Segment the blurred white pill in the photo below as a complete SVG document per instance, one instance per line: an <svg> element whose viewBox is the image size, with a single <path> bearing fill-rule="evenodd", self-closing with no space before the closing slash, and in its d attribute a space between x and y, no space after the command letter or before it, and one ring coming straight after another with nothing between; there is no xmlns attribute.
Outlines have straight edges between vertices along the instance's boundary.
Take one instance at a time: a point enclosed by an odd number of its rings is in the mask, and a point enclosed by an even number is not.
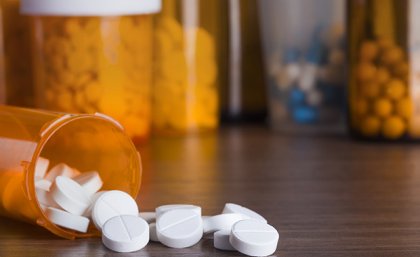
<svg viewBox="0 0 420 257"><path fill-rule="evenodd" d="M139 216L145 220L146 220L146 222L150 224L151 223L155 222L156 220L156 213L154 212L141 212L140 211Z"/></svg>
<svg viewBox="0 0 420 257"><path fill-rule="evenodd" d="M92 172L85 172L73 178L73 180L80 184L88 195L92 195L99 191L103 185L103 182L99 174L95 171L90 171Z"/></svg>
<svg viewBox="0 0 420 257"><path fill-rule="evenodd" d="M48 159L41 157L39 157L36 162L35 167L35 177L38 178L44 178L48 170L49 165L50 161Z"/></svg>
<svg viewBox="0 0 420 257"><path fill-rule="evenodd" d="M203 219L203 229L204 233L212 233L216 231L223 230L231 230L232 226L237 222L244 219L244 216L240 214L236 213L228 213L226 214L222 214L210 217Z"/></svg>
<svg viewBox="0 0 420 257"><path fill-rule="evenodd" d="M197 212L191 209L174 209L163 214L157 219L156 226L157 236L160 242L165 245L169 247L176 248L184 248L192 246L199 242L203 235L203 225L201 217Z"/></svg>
<svg viewBox="0 0 420 257"><path fill-rule="evenodd" d="M96 201L93 206L91 215L94 223L97 229L101 230L106 221L116 216L131 215L138 216L139 210L136 201L128 194L122 191L113 190L111 191L107 191L100 195Z"/></svg>
<svg viewBox="0 0 420 257"><path fill-rule="evenodd" d="M235 213L243 215L244 219L254 219L259 220L263 222L267 223L267 221L263 216L252 210L237 204L229 203L226 203L222 212L223 214L230 213Z"/></svg>
<svg viewBox="0 0 420 257"><path fill-rule="evenodd" d="M150 240L154 242L159 242L159 240L157 236L156 225L156 223L150 223L149 226L149 230Z"/></svg>
<svg viewBox="0 0 420 257"><path fill-rule="evenodd" d="M41 207L45 212L45 207L51 207L60 208L54 200L51 195L49 191L52 184L50 181L42 179L35 182L35 191L38 203L39 203Z"/></svg>
<svg viewBox="0 0 420 257"><path fill-rule="evenodd" d="M80 174L81 173L67 165L63 163L59 163L50 170L44 178L52 182L54 181L56 177L61 176L63 176L71 178Z"/></svg>
<svg viewBox="0 0 420 257"><path fill-rule="evenodd" d="M276 250L279 238L279 234L275 228L268 224L257 220L250 219L244 220L238 222L233 225L230 237L230 242L233 247L240 252L247 255L252 256L268 256L273 254Z"/></svg>
<svg viewBox="0 0 420 257"><path fill-rule="evenodd" d="M308 91L315 87L318 73L318 66L317 66L313 64L305 64L302 69L301 74L298 81L298 87L303 91Z"/></svg>
<svg viewBox="0 0 420 257"><path fill-rule="evenodd" d="M102 241L105 246L110 249L117 252L132 252L140 250L146 246L149 241L149 227L146 221L137 216L123 215L113 217L106 222L103 227L102 232Z"/></svg>
<svg viewBox="0 0 420 257"><path fill-rule="evenodd" d="M90 198L86 194L84 190L78 183L71 179L67 177L63 176L58 176L55 180L51 187L50 192L52 197L57 204L63 209L73 214L82 215L88 208L91 203Z"/></svg>
<svg viewBox="0 0 420 257"><path fill-rule="evenodd" d="M42 179L35 181L35 187L41 189L46 190L44 191L49 191L52 185L52 182L48 180Z"/></svg>
<svg viewBox="0 0 420 257"><path fill-rule="evenodd" d="M301 72L301 68L299 64L300 63L295 62L294 63L290 63L285 66L285 69L287 73L292 84L295 83L300 76Z"/></svg>
<svg viewBox="0 0 420 257"><path fill-rule="evenodd" d="M171 210L180 209L187 209L191 210L195 212L199 215L201 216L202 211L201 207L195 205L185 204L172 204L170 205L164 205L160 206L155 209L156 215L157 219L158 218L163 214Z"/></svg>
<svg viewBox="0 0 420 257"><path fill-rule="evenodd" d="M214 233L214 246L216 249L228 251L235 251L236 249L232 247L229 240L231 232L231 230L220 230Z"/></svg>
<svg viewBox="0 0 420 257"><path fill-rule="evenodd" d="M88 218L69 213L65 211L51 207L48 207L45 212L45 214L51 222L59 226L77 231L79 232L86 233L90 222Z"/></svg>
<svg viewBox="0 0 420 257"><path fill-rule="evenodd" d="M308 105L315 107L320 106L323 100L323 96L322 93L318 90L310 90L306 95L306 101Z"/></svg>

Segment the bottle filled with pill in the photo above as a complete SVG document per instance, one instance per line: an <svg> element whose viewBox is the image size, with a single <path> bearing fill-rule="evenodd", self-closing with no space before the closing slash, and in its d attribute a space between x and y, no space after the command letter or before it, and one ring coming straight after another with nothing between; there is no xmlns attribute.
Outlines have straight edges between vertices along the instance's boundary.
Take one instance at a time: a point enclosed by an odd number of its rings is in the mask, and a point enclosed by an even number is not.
<svg viewBox="0 0 420 257"><path fill-rule="evenodd" d="M295 0L259 0L266 72L266 79L268 87L270 124L272 128L284 132L330 132L344 130L345 118L346 59L345 48L345 0L321 0L317 1Z"/></svg>
<svg viewBox="0 0 420 257"><path fill-rule="evenodd" d="M190 0L163 0L162 12L156 17L155 38L156 50L155 61L156 65L153 92L153 113L152 117L153 129L157 134L181 134L214 130L218 125L218 92L219 74L217 62L218 58L218 41L217 35L221 28L218 24L217 14L220 1Z"/></svg>
<svg viewBox="0 0 420 257"><path fill-rule="evenodd" d="M406 0L400 1L389 0L383 1L369 0L367 1L349 1L349 13L348 18L349 30L350 70L349 95L349 124L351 133L354 138L361 139L392 141L411 140L420 138L420 110L419 106L420 92L419 88L420 82L420 64L418 42L420 35L416 27L418 23L417 19L420 6L417 1Z"/></svg>
<svg viewBox="0 0 420 257"><path fill-rule="evenodd" d="M128 133L136 142L144 141L149 135L151 119L151 99L153 47L152 14L160 11L161 5L160 0L117 0L104 2L100 0L79 0L75 1L59 0L44 0L40 1L22 0L22 13L30 16L32 32L33 60L36 88L36 105L44 109L74 113L93 113L97 111L108 115L114 118L124 125Z"/></svg>
<svg viewBox="0 0 420 257"><path fill-rule="evenodd" d="M0 215L39 225L61 237L71 239L82 237L99 236L104 217L108 218L117 215L138 215L138 209L135 201L140 185L142 168L140 157L131 139L117 121L103 114L78 114L74 115L6 106L0 106Z"/></svg>

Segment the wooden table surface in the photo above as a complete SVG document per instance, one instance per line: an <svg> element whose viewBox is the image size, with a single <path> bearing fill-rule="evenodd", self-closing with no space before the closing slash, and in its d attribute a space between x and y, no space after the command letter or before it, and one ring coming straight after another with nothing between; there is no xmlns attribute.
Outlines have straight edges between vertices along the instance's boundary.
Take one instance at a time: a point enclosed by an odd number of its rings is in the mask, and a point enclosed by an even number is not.
<svg viewBox="0 0 420 257"><path fill-rule="evenodd" d="M144 175L142 188L138 200L141 210L151 210L158 205L172 203L191 203L201 205L205 215L218 214L226 202L239 203L254 209L266 217L270 223L279 230L280 240L276 256L299 257L326 256L343 257L358 256L403 257L420 256L420 146L413 144L378 144L354 142L342 135L311 137L287 137L272 133L262 128L250 128L234 129L222 129L218 135L208 135L199 137L155 139L147 146L141 148L146 171ZM58 238L38 227L6 219L0 217L0 256L155 256L243 256L239 253L218 251L213 248L211 239L204 239L196 246L185 249L171 249L156 243L150 243L145 249L133 254L117 254L105 249L98 238L71 241Z"/></svg>

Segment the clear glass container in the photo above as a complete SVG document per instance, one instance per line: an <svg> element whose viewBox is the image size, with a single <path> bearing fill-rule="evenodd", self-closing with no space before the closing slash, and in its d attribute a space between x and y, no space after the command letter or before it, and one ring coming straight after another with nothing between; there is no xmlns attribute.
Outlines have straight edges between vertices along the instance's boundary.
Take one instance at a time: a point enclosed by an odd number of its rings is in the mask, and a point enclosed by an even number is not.
<svg viewBox="0 0 420 257"><path fill-rule="evenodd" d="M61 237L71 239L79 237L88 237L100 235L95 226L91 224L87 233L80 233L54 225L45 215L37 199L35 191L35 174L34 169L39 157L50 159L50 166L60 163L65 163L81 171L97 170L104 183L102 190L122 190L136 198L140 186L142 170L140 156L131 140L124 131L119 123L105 115L99 114L92 115L86 114L71 115L67 114L5 106L0 106L0 215L5 216L39 225Z"/></svg>
<svg viewBox="0 0 420 257"><path fill-rule="evenodd" d="M218 93L219 75L218 64L218 36L221 28L218 24L219 1L197 0L163 0L162 12L156 18L155 42L156 48L155 62L156 66L153 93L153 129L158 134L181 134L189 132L197 132L213 130L218 127L218 106L219 102Z"/></svg>
<svg viewBox="0 0 420 257"><path fill-rule="evenodd" d="M121 122L126 129L128 134L137 142L144 141L149 135L151 119L151 103L153 35L152 30L153 26L152 15L160 10L160 0L140 0L136 1L124 0L107 1L108 5L99 0L76 0L72 1L62 0L49 0L37 1L27 0L22 2L22 12L31 16L33 55L33 60L36 89L36 106L46 109L74 113L93 113L97 111L111 116Z"/></svg>
<svg viewBox="0 0 420 257"><path fill-rule="evenodd" d="M298 0L260 0L259 5L265 56L266 78L268 86L270 121L271 126L278 130L286 132L304 131L309 133L316 132L331 132L344 129L345 119L346 62L345 45L345 0L320 0L316 1Z"/></svg>

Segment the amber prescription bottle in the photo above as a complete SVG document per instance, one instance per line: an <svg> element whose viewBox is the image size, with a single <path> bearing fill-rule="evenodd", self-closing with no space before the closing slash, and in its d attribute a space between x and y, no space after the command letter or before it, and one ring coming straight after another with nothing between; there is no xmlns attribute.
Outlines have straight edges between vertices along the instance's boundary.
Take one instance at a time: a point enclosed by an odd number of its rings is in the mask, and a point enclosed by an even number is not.
<svg viewBox="0 0 420 257"><path fill-rule="evenodd" d="M33 55L33 60L36 88L36 106L45 109L74 113L93 113L97 111L111 116L121 122L126 129L128 134L136 141L142 141L148 137L150 128L151 118L152 55L153 49L152 14L160 11L161 4L160 0L38 0L22 0L22 13L31 16Z"/></svg>
<svg viewBox="0 0 420 257"><path fill-rule="evenodd" d="M92 115L86 114L75 115L5 106L0 106L0 215L36 224L45 228L58 236L70 239L95 236L99 233L92 224L87 233L80 233L57 226L48 220L41 208L36 196L34 185L35 181L34 168L39 157L50 159L50 166L63 162L81 171L97 170L104 182L102 190L122 190L136 198L140 186L142 169L140 156L132 142L119 123L105 115L99 114Z"/></svg>
<svg viewBox="0 0 420 257"><path fill-rule="evenodd" d="M156 66L153 91L153 116L152 121L154 131L159 134L181 134L189 132L199 132L213 130L218 126L218 89L219 74L217 60L218 31L222 28L218 24L217 14L220 1L196 0L164 0L161 13L157 15L155 35L156 50L155 61Z"/></svg>

